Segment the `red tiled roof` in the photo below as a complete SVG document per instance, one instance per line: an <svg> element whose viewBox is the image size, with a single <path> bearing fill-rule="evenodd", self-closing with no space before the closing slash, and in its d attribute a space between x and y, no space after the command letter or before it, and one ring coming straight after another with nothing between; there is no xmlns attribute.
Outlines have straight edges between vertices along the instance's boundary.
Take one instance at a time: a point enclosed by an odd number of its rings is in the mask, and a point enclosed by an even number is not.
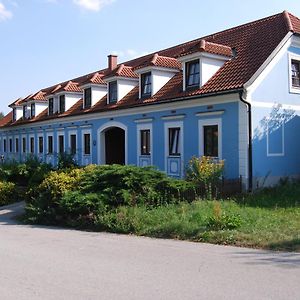
<svg viewBox="0 0 300 300"><path fill-rule="evenodd" d="M0 120L0 127L2 127L10 125L12 122L12 111L8 113L5 117Z"/></svg>
<svg viewBox="0 0 300 300"><path fill-rule="evenodd" d="M10 107L21 104L21 103L23 99L21 98L19 98L13 102L10 104L9 103L9 107Z"/></svg>
<svg viewBox="0 0 300 300"><path fill-rule="evenodd" d="M70 81L68 82L60 87L61 88L56 88L51 92L52 94L56 93L65 92L80 92L83 90L78 86L80 85L76 82Z"/></svg>
<svg viewBox="0 0 300 300"><path fill-rule="evenodd" d="M104 77L105 79L108 78L116 76L119 77L136 78L138 78L138 74L137 74L134 72L132 67L124 65L125 64L120 64L120 65L115 68L115 69L110 72Z"/></svg>
<svg viewBox="0 0 300 300"><path fill-rule="evenodd" d="M185 97L215 93L215 92L234 91L243 88L243 86L253 75L266 60L272 52L289 32L300 34L300 19L285 11L281 13L255 21L229 29L203 37L166 49L157 52L155 64L161 61L159 57L163 57L163 63L173 61L175 62L175 58L182 56L192 51L198 51L202 49L214 53L231 56L231 49L235 48L236 55L225 63L212 78L205 83L200 89L186 92L182 92L182 72L178 72L166 85L151 98L142 100L138 99L138 87L136 87L122 99L118 102L114 104L106 104L106 96L90 109L82 110L82 104L79 100L68 112L60 115L50 116L45 115L28 121L32 122L38 120L70 115L85 114L85 113L132 107L146 104L179 99ZM47 95L56 92L72 81L75 90L80 91L77 85L81 85L86 81L89 76L91 78L98 73L108 76L121 76L137 78L137 74L133 70L150 61L155 57L154 53L125 62L112 71L105 69L86 75L71 80L42 90Z"/></svg>
<svg viewBox="0 0 300 300"><path fill-rule="evenodd" d="M199 42L194 45L189 49L185 52L179 55L180 56L185 56L193 53L200 52L205 52L213 54L216 54L229 57L232 57L232 48L228 46L210 42L205 41L207 40L201 39Z"/></svg>
<svg viewBox="0 0 300 300"><path fill-rule="evenodd" d="M135 70L143 68L150 66L164 67L167 68L176 69L180 70L181 68L181 63L176 59L175 58L158 55L158 53L155 53L151 58L147 60L143 63L135 68Z"/></svg>
<svg viewBox="0 0 300 300"><path fill-rule="evenodd" d="M93 84L106 85L106 83L103 79L103 76L105 75L98 73L100 72L95 72L97 73L87 75L86 78L86 80L81 82L80 85L81 86L88 84Z"/></svg>

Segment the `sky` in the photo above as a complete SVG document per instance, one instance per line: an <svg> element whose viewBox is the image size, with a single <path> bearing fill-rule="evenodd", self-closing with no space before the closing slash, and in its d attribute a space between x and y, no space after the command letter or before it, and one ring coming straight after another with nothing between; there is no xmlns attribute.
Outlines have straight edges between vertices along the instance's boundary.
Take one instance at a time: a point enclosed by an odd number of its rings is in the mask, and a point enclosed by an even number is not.
<svg viewBox="0 0 300 300"><path fill-rule="evenodd" d="M80 76L106 67L108 54L118 54L119 62L162 49L206 35L287 10L300 18L300 0L230 0L224 1L176 0L24 0L0 0L0 112L9 113L8 105L20 97L24 97L54 84Z"/></svg>

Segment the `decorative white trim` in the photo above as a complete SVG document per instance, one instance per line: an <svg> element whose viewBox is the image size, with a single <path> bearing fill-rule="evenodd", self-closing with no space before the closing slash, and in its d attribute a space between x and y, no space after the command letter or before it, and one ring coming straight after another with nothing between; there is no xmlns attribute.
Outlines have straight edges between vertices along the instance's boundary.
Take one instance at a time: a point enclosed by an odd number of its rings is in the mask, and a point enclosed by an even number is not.
<svg viewBox="0 0 300 300"><path fill-rule="evenodd" d="M82 155L82 164L86 165L85 164L85 160L88 158L89 161L92 162L93 145L92 138L92 130L90 129L84 129L81 131L81 135ZM90 154L84 154L85 150L84 135L86 134L90 134Z"/></svg>
<svg viewBox="0 0 300 300"><path fill-rule="evenodd" d="M167 161L169 157L179 158L181 159L180 166L180 175L183 176L184 165L184 142L183 121L166 121L164 124L164 133L165 161L165 172L168 173L168 161ZM169 156L169 128L175 128L177 127L181 128L180 129L180 135L179 139L180 147L180 156Z"/></svg>
<svg viewBox="0 0 300 300"><path fill-rule="evenodd" d="M69 131L68 132L68 153L71 153L71 135L75 135L76 137L76 144L75 155L74 155L76 159L78 155L78 135L77 130L71 130Z"/></svg>
<svg viewBox="0 0 300 300"><path fill-rule="evenodd" d="M137 162L138 167L139 165L139 158L142 156L141 151L141 138L140 131L143 130L150 130L150 165L153 165L153 129L152 123L147 123L149 124L137 124Z"/></svg>
<svg viewBox="0 0 300 300"><path fill-rule="evenodd" d="M217 115L223 115L225 111L226 110L220 110L216 111L202 112L195 113L197 114L194 114L198 117L203 117Z"/></svg>
<svg viewBox="0 0 300 300"><path fill-rule="evenodd" d="M155 119L153 118L140 118L142 119L137 119L133 121L138 124L141 123L148 123L153 121Z"/></svg>
<svg viewBox="0 0 300 300"><path fill-rule="evenodd" d="M114 121L110 121L101 126L97 131L97 143L98 155L97 153L98 164L104 164L106 163L105 150L105 131L110 128L113 127L117 127L123 129L125 134L125 146L124 144L125 152L125 165L129 164L128 163L128 131L127 126L120 122Z"/></svg>
<svg viewBox="0 0 300 300"><path fill-rule="evenodd" d="M267 157L274 157L285 156L285 126L284 121L281 125L282 135L282 141L281 145L282 151L277 153L271 153L269 147L270 149L269 142L269 121L271 120L268 120L267 125L267 132L266 136L267 148Z"/></svg>
<svg viewBox="0 0 300 300"><path fill-rule="evenodd" d="M47 125L61 123L63 124L72 122L90 120L88 121L110 118L116 118L122 116L128 116L136 114L151 113L183 109L185 109L202 106L211 105L239 102L239 97L238 93L232 93L223 95L206 97L202 97L191 99L177 101L152 105L148 105L120 110L113 110L102 112L78 115L78 116L61 117L49 120L37 122L35 126L42 126L43 123ZM15 130L28 128L29 126L30 128L35 124L23 124L25 125L15 126ZM0 132L8 132L7 128L0 128ZM56 130L63 130L63 127Z"/></svg>
<svg viewBox="0 0 300 300"><path fill-rule="evenodd" d="M291 38L293 34L292 32L288 32L286 35L265 61L254 74L244 85L244 87L249 95L251 99L251 95L254 91L264 79L276 64L280 58L287 50L291 43Z"/></svg>
<svg viewBox="0 0 300 300"><path fill-rule="evenodd" d="M79 125L80 128L92 128L92 125L90 124L86 125Z"/></svg>
<svg viewBox="0 0 300 300"><path fill-rule="evenodd" d="M222 159L222 119L220 118L217 118L213 119L199 119L198 122L199 142L199 155L200 157L204 155L204 139L203 128L204 126L217 125L218 127L218 159Z"/></svg>
<svg viewBox="0 0 300 300"><path fill-rule="evenodd" d="M186 116L186 114L179 114L181 115L176 115L162 116L161 119L164 120L180 120L185 118Z"/></svg>
<svg viewBox="0 0 300 300"><path fill-rule="evenodd" d="M147 73L153 71L151 70L164 71L162 72L176 73L180 72L180 70L173 68L162 67L154 66L146 66L148 67L144 67L136 70L134 72L140 75L144 73Z"/></svg>
<svg viewBox="0 0 300 300"><path fill-rule="evenodd" d="M289 81L289 92L295 94L300 94L300 88L293 87L292 84L292 70L291 68L292 60L295 60L299 62L300 65L300 55L289 53L288 56L288 67L289 73L288 71Z"/></svg>

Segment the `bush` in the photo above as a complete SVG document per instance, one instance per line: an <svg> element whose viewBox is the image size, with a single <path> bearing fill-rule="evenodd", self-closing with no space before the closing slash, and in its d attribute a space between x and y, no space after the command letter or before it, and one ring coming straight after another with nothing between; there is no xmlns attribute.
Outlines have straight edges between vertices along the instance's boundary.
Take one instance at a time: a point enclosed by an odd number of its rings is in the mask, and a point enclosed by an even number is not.
<svg viewBox="0 0 300 300"><path fill-rule="evenodd" d="M70 154L65 152L60 154L59 154L58 158L58 162L57 167L59 169L63 169L74 168L78 166L77 162L76 161L73 154Z"/></svg>
<svg viewBox="0 0 300 300"><path fill-rule="evenodd" d="M219 181L224 169L224 160L217 161L210 157L203 156L199 158L196 157L192 157L188 165L186 172L186 178L190 181L197 185L204 185L206 193L207 199L212 199L212 190L214 186L215 188L218 181Z"/></svg>
<svg viewBox="0 0 300 300"><path fill-rule="evenodd" d="M6 182L0 181L0 206L6 205L12 203L17 200L18 196L18 195L15 184L11 182Z"/></svg>
<svg viewBox="0 0 300 300"><path fill-rule="evenodd" d="M56 223L57 218L60 218L58 212L60 205L60 201L62 197L65 193L74 189L78 186L80 180L80 176L83 170L79 169L74 169L65 172L61 171L51 171L47 177L43 181L39 186L31 188L27 194L27 199L26 214L28 219L32 222L40 222L50 224Z"/></svg>
<svg viewBox="0 0 300 300"><path fill-rule="evenodd" d="M167 177L166 174L151 167L142 168L134 166L106 165L96 166L85 171L82 175L82 179L80 183L80 187L83 193L99 193L105 196L108 202L107 205L115 207L125 205L133 206L137 204L142 204L152 206L156 206L162 204L170 203L178 201L178 195L181 189L185 189L188 184L181 183L181 181Z"/></svg>

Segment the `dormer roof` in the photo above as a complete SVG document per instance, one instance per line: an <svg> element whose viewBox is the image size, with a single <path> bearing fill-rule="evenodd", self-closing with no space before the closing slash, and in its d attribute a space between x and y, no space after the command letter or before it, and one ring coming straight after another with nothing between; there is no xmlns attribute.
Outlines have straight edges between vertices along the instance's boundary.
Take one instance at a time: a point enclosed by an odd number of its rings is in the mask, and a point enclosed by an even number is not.
<svg viewBox="0 0 300 300"><path fill-rule="evenodd" d="M186 56L195 53L199 52L203 52L213 54L229 57L233 56L232 48L229 46L224 45L216 43L206 41L205 39L200 39L199 42L198 42L187 49L182 53L178 56L181 57Z"/></svg>
<svg viewBox="0 0 300 300"><path fill-rule="evenodd" d="M12 107L20 105L23 99L21 98L19 98L13 102L10 104L9 103L9 107Z"/></svg>
<svg viewBox="0 0 300 300"><path fill-rule="evenodd" d="M82 92L82 89L80 88L78 83L72 81L68 81L68 82L64 84L59 87L56 88L50 93L55 94L65 92Z"/></svg>
<svg viewBox="0 0 300 300"><path fill-rule="evenodd" d="M181 64L177 59L172 57L162 56L157 53L155 53L155 54L140 65L134 68L134 70L142 69L150 66L167 68L179 70L181 69Z"/></svg>
<svg viewBox="0 0 300 300"><path fill-rule="evenodd" d="M119 65L105 76L104 79L106 79L114 77L118 77L133 78L138 78L138 74L135 73L133 69L133 67L124 65L125 64L121 64Z"/></svg>
<svg viewBox="0 0 300 300"><path fill-rule="evenodd" d="M83 80L80 84L80 86L91 84L104 85L106 85L106 83L103 79L104 75L103 73L95 72L97 73L93 73L86 76L86 80Z"/></svg>

